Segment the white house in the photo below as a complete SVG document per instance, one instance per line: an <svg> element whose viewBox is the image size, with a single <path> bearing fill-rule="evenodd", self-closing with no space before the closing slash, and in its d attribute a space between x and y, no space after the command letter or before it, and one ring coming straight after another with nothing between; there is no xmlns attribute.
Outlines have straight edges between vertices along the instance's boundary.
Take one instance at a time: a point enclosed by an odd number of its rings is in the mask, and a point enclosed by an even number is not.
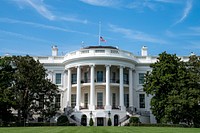
<svg viewBox="0 0 200 133"><path fill-rule="evenodd" d="M89 119L93 117L94 125L99 126L107 125L108 118L111 118L113 125L117 126L126 122L129 116L135 116L139 117L141 122L146 123L156 123L155 119L150 110L150 102L151 96L146 94L143 90L144 75L147 71L151 71L150 64L156 62L157 57L151 56L148 55L147 47L142 47L141 52L141 56L136 56L129 52L121 50L115 47L109 46L89 46L62 56L58 56L58 48L54 45L52 48L52 56L40 57L34 57L35 59L40 61L48 71L48 78L59 87L59 94L56 100L57 103L60 107L60 111L69 115L71 119L83 125L89 125ZM188 57L180 57L184 60L188 60Z"/></svg>

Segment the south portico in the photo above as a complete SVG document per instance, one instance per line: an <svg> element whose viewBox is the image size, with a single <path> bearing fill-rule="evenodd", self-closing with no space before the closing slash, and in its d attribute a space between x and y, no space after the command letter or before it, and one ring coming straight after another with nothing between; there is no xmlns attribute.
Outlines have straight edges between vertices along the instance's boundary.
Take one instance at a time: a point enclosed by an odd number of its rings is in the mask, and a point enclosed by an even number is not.
<svg viewBox="0 0 200 133"><path fill-rule="evenodd" d="M120 111L125 115L118 115L118 122L120 118L127 116L126 115L126 108L133 106L133 82L134 66L130 67L110 64L93 64L86 65L79 65L72 67L66 67L67 73L67 83L68 81L67 88L67 107L71 107L74 108L74 113L75 117L78 117L76 114L80 112L87 116L91 112L95 115L95 119L96 123L102 123L102 121L105 126L105 121L109 118L106 115L109 110L112 115L115 110ZM81 121L82 116L79 117ZM113 121L114 121L114 116L112 117Z"/></svg>
<svg viewBox="0 0 200 133"><path fill-rule="evenodd" d="M84 95L81 95L81 89L85 88L89 89L89 90L88 109L92 111L96 109L97 104L97 100L94 100L97 98L98 92L94 90L99 88L104 89L103 95L105 99L104 105L104 109L106 110L110 110L112 109L111 100L111 92L112 88L118 88L119 90L119 95L118 97L119 101L118 106L119 106L121 110L125 110L124 99L124 90L128 88L128 94L130 95L129 100L129 107L133 106L132 98L133 88L133 82L129 79L133 79L133 68L129 68L122 66L114 66L113 64L114 69L118 69L118 70L113 72L111 75L110 70L111 68L112 70L112 65L105 65L105 70L100 69L95 71L95 67L96 67L100 66L102 69L103 65L96 65L92 64L94 65L82 66L76 66L72 68L67 68L67 82L68 80L67 89L67 106L71 106L71 100L72 88L74 89L75 87L76 99L76 105L75 107L77 111L81 109L81 103L83 103L82 99L80 98ZM73 68L73 72L75 72L76 77L76 81L72 81L72 74L71 72ZM90 73L82 71L86 67L88 71L88 67L89 67ZM116 74L117 71L119 71L117 75L119 75L119 79L116 75ZM124 75L124 69L126 69L126 73ZM80 73L85 74L84 77L80 75L82 74ZM109 77L112 76L112 78ZM125 77L126 79L123 78Z"/></svg>

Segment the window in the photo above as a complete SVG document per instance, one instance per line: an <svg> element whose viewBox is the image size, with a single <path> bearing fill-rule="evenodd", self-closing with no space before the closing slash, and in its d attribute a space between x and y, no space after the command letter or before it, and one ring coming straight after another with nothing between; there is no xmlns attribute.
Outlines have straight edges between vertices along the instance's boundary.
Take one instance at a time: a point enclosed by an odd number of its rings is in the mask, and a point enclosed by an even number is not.
<svg viewBox="0 0 200 133"><path fill-rule="evenodd" d="M86 71L84 74L84 83L88 83L88 73Z"/></svg>
<svg viewBox="0 0 200 133"><path fill-rule="evenodd" d="M89 50L85 50L81 51L81 54L84 54L89 53Z"/></svg>
<svg viewBox="0 0 200 133"><path fill-rule="evenodd" d="M84 108L86 108L87 110L88 106L88 93L85 93L84 96Z"/></svg>
<svg viewBox="0 0 200 133"><path fill-rule="evenodd" d="M72 74L72 79L71 80L72 84L76 84L77 82L77 74Z"/></svg>
<svg viewBox="0 0 200 133"><path fill-rule="evenodd" d="M105 50L95 50L95 53L105 53Z"/></svg>
<svg viewBox="0 0 200 133"><path fill-rule="evenodd" d="M114 72L112 72L112 76L111 83L116 83L116 73Z"/></svg>
<svg viewBox="0 0 200 133"><path fill-rule="evenodd" d="M124 94L124 104L126 108L129 107L129 94Z"/></svg>
<svg viewBox="0 0 200 133"><path fill-rule="evenodd" d="M76 105L76 94L71 94L71 106L73 109Z"/></svg>
<svg viewBox="0 0 200 133"><path fill-rule="evenodd" d="M128 74L126 73L124 73L123 77L124 75L123 79L124 77L124 84L128 84L129 80L128 82Z"/></svg>
<svg viewBox="0 0 200 133"><path fill-rule="evenodd" d="M139 73L139 84L144 84L144 79L145 73Z"/></svg>
<svg viewBox="0 0 200 133"><path fill-rule="evenodd" d="M97 82L103 82L103 71L97 71Z"/></svg>
<svg viewBox="0 0 200 133"><path fill-rule="evenodd" d="M116 93L112 93L112 108L117 108L116 105Z"/></svg>
<svg viewBox="0 0 200 133"><path fill-rule="evenodd" d="M56 108L60 108L60 102L61 94L57 94L55 100L55 106Z"/></svg>
<svg viewBox="0 0 200 133"><path fill-rule="evenodd" d="M141 108L145 108L145 94L139 94L139 107Z"/></svg>
<svg viewBox="0 0 200 133"><path fill-rule="evenodd" d="M98 92L97 95L97 108L101 109L102 107L103 109L103 93L102 92Z"/></svg>
<svg viewBox="0 0 200 133"><path fill-rule="evenodd" d="M56 84L61 84L61 73L56 73Z"/></svg>
<svg viewBox="0 0 200 133"><path fill-rule="evenodd" d="M119 51L117 50L111 50L111 53L115 54L119 54Z"/></svg>

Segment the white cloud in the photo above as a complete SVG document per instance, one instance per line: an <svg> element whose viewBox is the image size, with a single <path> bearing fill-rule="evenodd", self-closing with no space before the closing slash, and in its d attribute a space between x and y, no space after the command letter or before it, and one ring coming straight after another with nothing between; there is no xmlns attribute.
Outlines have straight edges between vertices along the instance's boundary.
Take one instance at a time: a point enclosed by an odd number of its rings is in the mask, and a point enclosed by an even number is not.
<svg viewBox="0 0 200 133"><path fill-rule="evenodd" d="M182 0L153 0L156 2L169 3L175 4L182 3L184 1Z"/></svg>
<svg viewBox="0 0 200 133"><path fill-rule="evenodd" d="M14 2L16 2L20 7L25 6L29 6L36 10L38 13L49 20L55 20L55 15L53 15L51 11L47 8L47 5L42 1L44 0L14 0Z"/></svg>
<svg viewBox="0 0 200 133"><path fill-rule="evenodd" d="M60 20L69 21L70 22L74 22L86 24L88 23L88 20L84 19L86 20L81 20L77 18L73 17L60 17Z"/></svg>
<svg viewBox="0 0 200 133"><path fill-rule="evenodd" d="M62 16L54 14L53 12L48 9L49 6L44 3L43 0L14 0L14 2L16 2L20 7L21 8L23 6L29 6L36 10L37 12L45 18L49 20L54 20L54 21L58 20L58 21L60 20L70 22L74 22L79 23L86 24L89 22L86 19L84 20L78 18L74 16Z"/></svg>
<svg viewBox="0 0 200 133"><path fill-rule="evenodd" d="M0 30L1 35L2 34L5 34L11 36L12 36L23 39L35 41L43 42L50 43L49 41L43 39L37 38L30 36L25 35L13 32L2 30Z"/></svg>
<svg viewBox="0 0 200 133"><path fill-rule="evenodd" d="M147 1L139 0L135 0L137 1L133 1L133 2L128 4L126 7L131 9L135 9L139 11L141 11L145 8L147 8L151 10L155 10L154 11L157 9L158 5L156 3Z"/></svg>
<svg viewBox="0 0 200 133"><path fill-rule="evenodd" d="M188 29L190 30L185 31L184 29L184 32L179 32L181 33L177 32L173 32L169 30L166 30L165 35L166 33L167 37L175 38L178 39L179 38L180 39L192 37L196 37L200 36L200 27L189 27Z"/></svg>
<svg viewBox="0 0 200 133"><path fill-rule="evenodd" d="M200 27L190 27L189 29L194 31L200 33Z"/></svg>
<svg viewBox="0 0 200 133"><path fill-rule="evenodd" d="M0 22L9 23L14 23L23 24L30 25L36 27L47 29L60 31L65 32L69 32L76 33L80 34L89 35L89 33L83 32L72 30L67 29L59 27L47 25L43 24L35 23L27 21L22 21L13 19L5 18L0 18Z"/></svg>
<svg viewBox="0 0 200 133"><path fill-rule="evenodd" d="M200 42L199 40L195 40L197 41L188 41L191 45L192 43L192 47L190 44L191 47L200 49L200 44L199 46Z"/></svg>
<svg viewBox="0 0 200 133"><path fill-rule="evenodd" d="M130 38L128 39L134 40L146 42L157 43L166 43L166 42L160 39L158 39L142 32L140 31L132 30L120 27L119 27L115 25L110 24L109 27L110 27L112 32L118 33L122 34L125 38Z"/></svg>
<svg viewBox="0 0 200 133"><path fill-rule="evenodd" d="M177 24L180 23L186 19L190 12L192 8L192 0L187 0L186 5L186 6L183 11L182 17L173 24L175 25Z"/></svg>
<svg viewBox="0 0 200 133"><path fill-rule="evenodd" d="M184 36L191 36L195 37L196 36L200 36L200 27L189 27L188 29L191 31L184 33L181 34Z"/></svg>
<svg viewBox="0 0 200 133"><path fill-rule="evenodd" d="M80 1L90 5L97 6L110 7L115 6L120 3L119 2L118 0L80 0Z"/></svg>

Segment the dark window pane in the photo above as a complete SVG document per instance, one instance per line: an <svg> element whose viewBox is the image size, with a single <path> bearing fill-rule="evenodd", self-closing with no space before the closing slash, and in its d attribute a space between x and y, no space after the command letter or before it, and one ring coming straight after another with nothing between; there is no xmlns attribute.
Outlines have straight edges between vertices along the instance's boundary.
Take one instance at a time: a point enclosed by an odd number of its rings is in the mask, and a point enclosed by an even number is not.
<svg viewBox="0 0 200 133"><path fill-rule="evenodd" d="M61 84L61 73L56 73L56 84Z"/></svg>
<svg viewBox="0 0 200 133"><path fill-rule="evenodd" d="M145 94L139 94L139 104L140 108L145 108Z"/></svg>

